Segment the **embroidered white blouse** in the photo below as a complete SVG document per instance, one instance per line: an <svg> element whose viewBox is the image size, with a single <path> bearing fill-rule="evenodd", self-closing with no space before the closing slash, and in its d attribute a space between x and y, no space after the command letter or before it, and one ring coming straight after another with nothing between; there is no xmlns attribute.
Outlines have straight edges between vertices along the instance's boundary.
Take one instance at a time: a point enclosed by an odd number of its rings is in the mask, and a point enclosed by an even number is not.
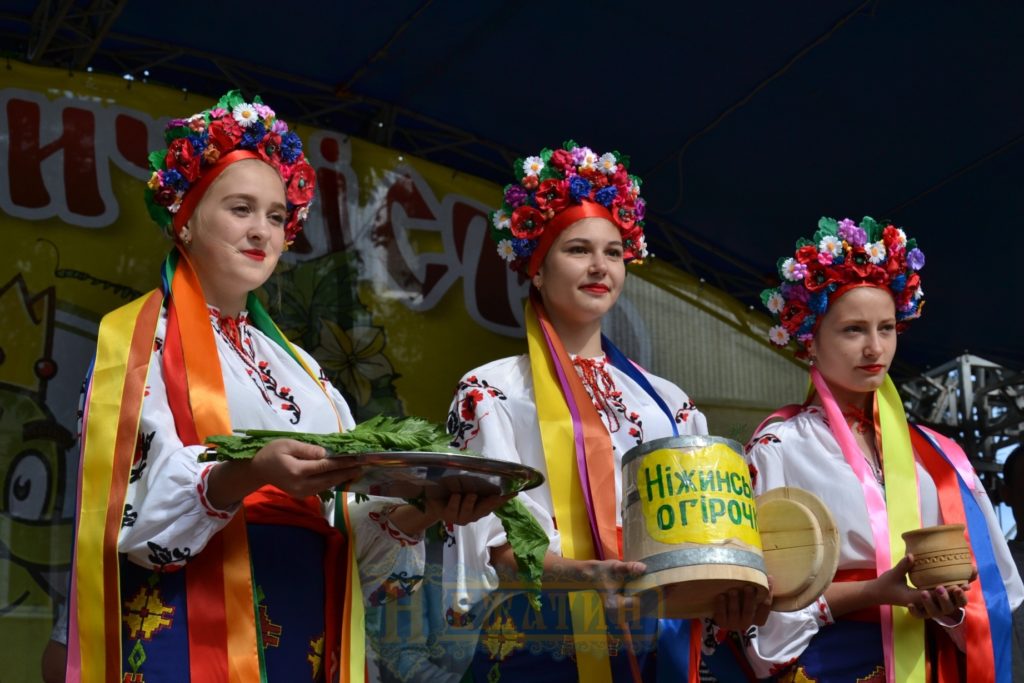
<svg viewBox="0 0 1024 683"><path fill-rule="evenodd" d="M166 327L166 310L158 324L139 427L139 443L130 474L123 525L119 537L119 550L139 565L156 568L181 565L204 548L212 536L222 529L239 507L221 511L208 504L204 496L206 478L213 464L197 461L204 446L186 446L178 439L165 388L161 359ZM267 429L316 433L326 433L354 427L354 420L342 395L333 387L309 354L296 346L297 351L320 379L315 381L281 347L250 324L245 311L236 318L222 318L216 308L209 307L231 420L234 429ZM381 554L398 561L403 548L368 516L387 502L378 500L374 504L355 507L351 512L360 560L368 558L367 566L382 569L375 560ZM381 583L378 575L363 573L364 586L371 592ZM330 521L333 516L333 502L323 504L324 516Z"/></svg>
<svg viewBox="0 0 1024 683"><path fill-rule="evenodd" d="M781 486L794 486L810 491L826 502L836 522L840 537L839 570L875 568L874 543L867 510L860 483L844 456L828 425L823 409L817 406L809 406L785 422L768 425L756 435L747 446L748 456L755 473L754 489L757 494ZM835 622L824 596L804 610L790 613L773 612L748 645L747 652L756 673L762 677L794 660L804 651L815 633ZM980 482L975 481L975 497L984 513L995 548L995 555L1007 592L1012 610L1024 600L1024 587L1017 573L992 506ZM935 483L919 462L917 467L921 520L923 526L943 524ZM954 641L963 644L962 623L946 629ZM906 486L905 482L886 482L890 486ZM971 594L968 599L980 599Z"/></svg>

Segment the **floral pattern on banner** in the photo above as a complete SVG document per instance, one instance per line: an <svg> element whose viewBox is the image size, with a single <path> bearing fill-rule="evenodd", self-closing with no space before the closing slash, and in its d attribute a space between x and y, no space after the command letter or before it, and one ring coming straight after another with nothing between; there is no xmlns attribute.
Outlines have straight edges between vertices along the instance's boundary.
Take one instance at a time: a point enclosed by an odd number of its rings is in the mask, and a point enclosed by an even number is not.
<svg viewBox="0 0 1024 683"><path fill-rule="evenodd" d="M358 290L359 263L356 254L337 252L289 267L282 264L278 273L265 284L260 293L270 315L289 339L310 352L324 371L320 381L328 380L341 392L350 406L358 422L381 413L401 416L403 412L394 384L397 374L387 354L387 334L383 327L374 324L371 312L360 300Z"/></svg>

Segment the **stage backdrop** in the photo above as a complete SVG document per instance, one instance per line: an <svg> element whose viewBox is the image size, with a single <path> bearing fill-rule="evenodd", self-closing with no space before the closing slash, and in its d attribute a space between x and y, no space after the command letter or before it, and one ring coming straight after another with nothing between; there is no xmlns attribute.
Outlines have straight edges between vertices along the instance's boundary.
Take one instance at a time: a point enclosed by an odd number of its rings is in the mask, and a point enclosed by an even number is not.
<svg viewBox="0 0 1024 683"><path fill-rule="evenodd" d="M205 109L213 102L175 90L101 75L44 69L14 62L0 72L0 458L0 637L5 654L3 680L38 681L40 656L63 598L70 559L79 389L93 351L100 316L157 286L159 265L171 246L149 218L142 200L149 150L161 147L164 121ZM341 134L298 126L308 157L318 173L319 193L305 232L262 291L272 315L286 333L314 355L361 419L377 413L414 414L443 421L456 381L465 371L491 359L523 352L522 306L527 287L509 274L486 236L486 216L500 200L499 186ZM636 273L608 326L614 338L640 363L684 386L699 405L706 398L712 431L741 439L771 407L800 397L806 375L760 340L765 320L681 273L661 264Z"/></svg>

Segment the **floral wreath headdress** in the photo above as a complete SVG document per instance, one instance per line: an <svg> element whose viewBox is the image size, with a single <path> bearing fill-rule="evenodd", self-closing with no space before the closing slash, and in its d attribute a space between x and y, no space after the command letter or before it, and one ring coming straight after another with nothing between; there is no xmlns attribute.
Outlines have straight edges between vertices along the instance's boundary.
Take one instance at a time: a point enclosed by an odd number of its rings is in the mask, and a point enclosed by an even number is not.
<svg viewBox="0 0 1024 683"><path fill-rule="evenodd" d="M260 159L275 168L285 185L288 215L285 227L285 244L291 244L301 229L314 195L316 179L315 172L304 156L301 138L258 97L247 103L237 89L224 94L215 106L184 119L171 119L165 129L166 149L150 152L149 161L153 173L147 185L145 199L152 219L173 239L177 238L205 192L216 177L232 163L245 159Z"/></svg>
<svg viewBox="0 0 1024 683"><path fill-rule="evenodd" d="M601 217L612 221L622 233L624 261L641 260L647 256L644 232L645 201L639 196L641 179L628 173L628 157L616 152L600 155L569 140L559 150L543 149L539 155L515 160L513 172L519 181L505 187L502 207L491 215L491 233L500 255L513 270L531 276L536 273L546 253L559 233L573 223L587 217Z"/></svg>
<svg viewBox="0 0 1024 683"><path fill-rule="evenodd" d="M908 238L902 229L864 216L859 225L849 218L839 221L824 217L818 222L818 229L811 240L803 238L797 241L795 255L780 258L777 265L782 286L764 290L761 294L762 301L778 323L770 328L768 336L772 343L784 347L794 338L799 344L798 356L805 357L809 346L831 302L850 289L860 286L872 286L887 289L895 300L897 322L901 331L905 323L920 316L924 300L918 271L924 266L925 257L913 238Z"/></svg>

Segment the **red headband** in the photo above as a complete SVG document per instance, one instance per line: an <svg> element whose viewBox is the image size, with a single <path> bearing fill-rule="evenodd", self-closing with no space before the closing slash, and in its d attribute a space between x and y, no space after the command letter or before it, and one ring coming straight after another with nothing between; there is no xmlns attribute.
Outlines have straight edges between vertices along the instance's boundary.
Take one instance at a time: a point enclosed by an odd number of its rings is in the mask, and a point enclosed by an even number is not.
<svg viewBox="0 0 1024 683"><path fill-rule="evenodd" d="M585 218L603 218L614 223L611 212L600 204L589 201L584 201L580 204L570 206L554 216L546 225L536 248L530 257L528 265L528 275L532 277L536 274L545 256L560 233L573 224Z"/></svg>

